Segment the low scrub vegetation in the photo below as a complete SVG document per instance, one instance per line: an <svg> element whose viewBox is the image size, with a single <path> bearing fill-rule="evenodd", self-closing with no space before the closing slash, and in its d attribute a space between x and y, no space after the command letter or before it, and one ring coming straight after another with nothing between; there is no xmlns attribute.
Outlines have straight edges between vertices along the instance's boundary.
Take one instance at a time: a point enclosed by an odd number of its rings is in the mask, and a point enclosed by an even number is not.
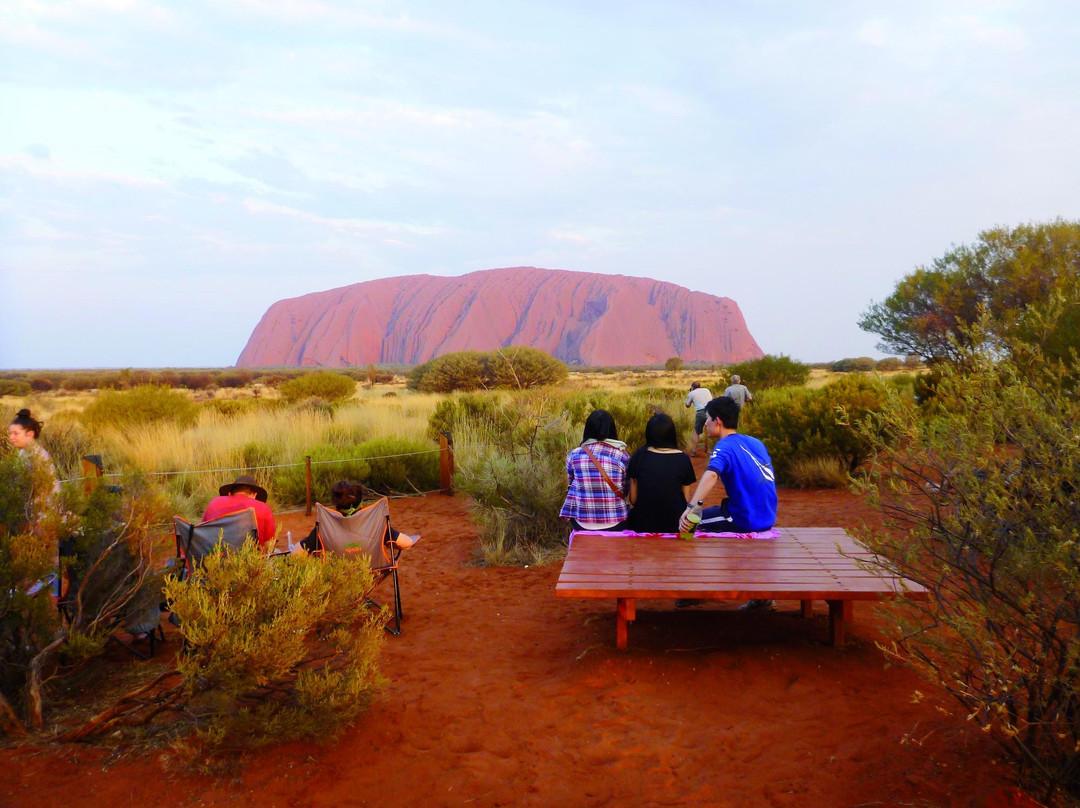
<svg viewBox="0 0 1080 808"><path fill-rule="evenodd" d="M163 386L153 385L143 385L124 391L105 391L95 398L82 412L82 419L90 428L99 430L110 427L123 430L164 422L173 423L185 428L194 425L197 416L198 408L190 398L179 392Z"/></svg>

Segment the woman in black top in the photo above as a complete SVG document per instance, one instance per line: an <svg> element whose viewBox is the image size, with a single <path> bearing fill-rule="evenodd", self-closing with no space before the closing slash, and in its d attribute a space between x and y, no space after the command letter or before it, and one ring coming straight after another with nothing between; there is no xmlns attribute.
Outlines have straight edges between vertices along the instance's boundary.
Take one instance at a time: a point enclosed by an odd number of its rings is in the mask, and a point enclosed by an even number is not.
<svg viewBox="0 0 1080 808"><path fill-rule="evenodd" d="M691 461L678 447L675 426L671 417L661 412L649 418L645 431L646 445L637 450L628 462L627 475L630 481L629 499L632 505L628 523L628 529L642 533L677 533L679 519L692 492L696 477Z"/></svg>

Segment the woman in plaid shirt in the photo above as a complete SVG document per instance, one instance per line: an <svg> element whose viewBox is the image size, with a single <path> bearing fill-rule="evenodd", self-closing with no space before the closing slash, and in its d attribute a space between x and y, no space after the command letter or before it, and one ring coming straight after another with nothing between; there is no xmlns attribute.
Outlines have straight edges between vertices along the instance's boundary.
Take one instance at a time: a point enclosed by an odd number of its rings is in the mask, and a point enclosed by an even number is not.
<svg viewBox="0 0 1080 808"><path fill-rule="evenodd" d="M590 414L585 422L582 444L568 453L566 464L569 485L567 495L560 513L560 518L568 519L574 530L622 530L630 511L624 495L627 489L626 470L629 458L625 443L618 440L614 417L607 411L599 408Z"/></svg>

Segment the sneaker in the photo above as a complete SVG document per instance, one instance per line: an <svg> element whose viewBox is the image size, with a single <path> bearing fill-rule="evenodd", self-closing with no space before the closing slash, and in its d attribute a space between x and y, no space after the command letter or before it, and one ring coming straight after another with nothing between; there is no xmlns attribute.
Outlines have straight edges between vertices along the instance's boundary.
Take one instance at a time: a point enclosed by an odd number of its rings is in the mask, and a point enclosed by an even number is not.
<svg viewBox="0 0 1080 808"><path fill-rule="evenodd" d="M693 607L701 605L705 602L704 599L675 599L675 608L684 608Z"/></svg>
<svg viewBox="0 0 1080 808"><path fill-rule="evenodd" d="M770 599L750 599L747 603L743 604L738 607L738 611L753 611L770 610L774 608L774 602Z"/></svg>

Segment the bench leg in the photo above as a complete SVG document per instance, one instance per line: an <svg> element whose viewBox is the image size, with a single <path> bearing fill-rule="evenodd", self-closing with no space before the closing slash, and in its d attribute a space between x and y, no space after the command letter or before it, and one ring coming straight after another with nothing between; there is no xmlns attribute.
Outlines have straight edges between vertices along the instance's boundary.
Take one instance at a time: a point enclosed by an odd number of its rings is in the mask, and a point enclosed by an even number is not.
<svg viewBox="0 0 1080 808"><path fill-rule="evenodd" d="M617 648L620 650L625 650L627 646L627 623L636 620L635 598L619 598L617 601Z"/></svg>
<svg viewBox="0 0 1080 808"><path fill-rule="evenodd" d="M830 644L835 647L844 647L845 620L849 619L852 613L851 606L851 601L828 600L830 627Z"/></svg>
<svg viewBox="0 0 1080 808"><path fill-rule="evenodd" d="M813 618L813 600L801 600L801 616L804 618Z"/></svg>

